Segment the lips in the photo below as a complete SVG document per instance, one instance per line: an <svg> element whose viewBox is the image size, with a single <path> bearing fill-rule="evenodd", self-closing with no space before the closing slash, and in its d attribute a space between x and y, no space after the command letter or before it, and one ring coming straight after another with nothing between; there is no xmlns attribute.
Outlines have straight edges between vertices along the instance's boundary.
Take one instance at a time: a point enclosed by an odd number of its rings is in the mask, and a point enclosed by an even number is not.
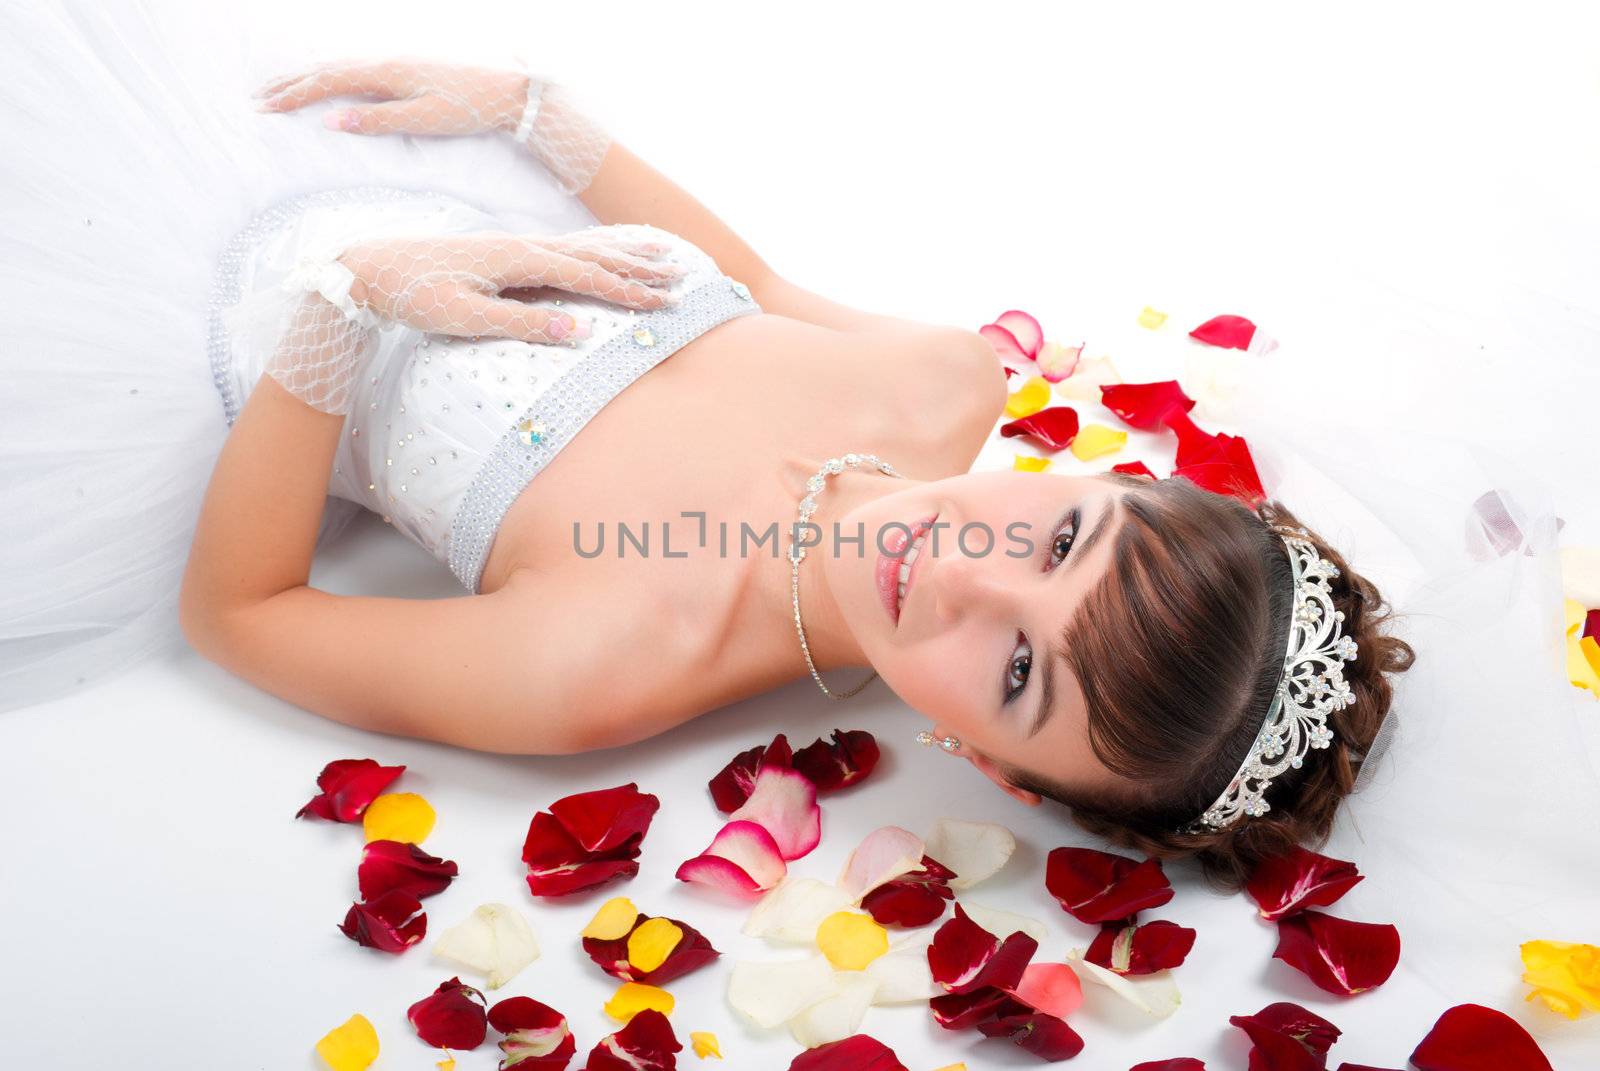
<svg viewBox="0 0 1600 1071"><path fill-rule="evenodd" d="M898 626L902 603L898 591L900 567L911 545L928 531L937 517L937 513L914 522L909 533L897 529L887 533L882 541L884 547L875 565L875 583L885 609L894 625ZM926 549L925 539L913 563L907 581L907 598L918 574L918 566Z"/></svg>

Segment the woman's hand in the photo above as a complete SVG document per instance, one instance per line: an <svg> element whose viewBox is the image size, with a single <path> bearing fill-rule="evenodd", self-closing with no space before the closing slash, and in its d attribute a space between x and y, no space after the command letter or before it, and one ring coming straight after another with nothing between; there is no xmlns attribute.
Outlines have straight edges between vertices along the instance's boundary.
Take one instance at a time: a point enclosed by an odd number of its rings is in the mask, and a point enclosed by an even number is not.
<svg viewBox="0 0 1600 1071"><path fill-rule="evenodd" d="M530 78L526 73L407 60L327 64L274 80L257 91L262 111L288 112L332 96L369 96L379 103L327 112L323 123L331 129L364 134L402 133L436 135L468 135L493 130L515 132L525 107Z"/></svg>
<svg viewBox="0 0 1600 1071"><path fill-rule="evenodd" d="M357 306L425 331L458 336L510 337L533 343L554 343L570 337L587 337L590 324L564 313L505 297L502 292L552 288L640 309L658 309L677 302L667 288L685 273L682 267L656 259L670 248L659 242L619 238L601 231L580 231L551 237L492 232L369 241L348 247L338 261L355 276L348 295Z"/></svg>

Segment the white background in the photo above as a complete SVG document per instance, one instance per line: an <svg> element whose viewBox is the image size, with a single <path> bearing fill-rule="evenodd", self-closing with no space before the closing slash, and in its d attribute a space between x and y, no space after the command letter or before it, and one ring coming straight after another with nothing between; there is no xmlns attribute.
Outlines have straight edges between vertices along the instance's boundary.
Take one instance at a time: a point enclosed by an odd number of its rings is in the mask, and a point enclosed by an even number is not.
<svg viewBox="0 0 1600 1071"><path fill-rule="evenodd" d="M1009 307L1035 312L1051 337L1089 336L1134 372L1180 359L1181 330L1216 312L1247 314L1280 339L1315 331L1354 348L1370 335L1443 326L1497 340L1598 339L1595 105L1600 99L1593 18L1583 5L1292 5L388 3L273 6L248 15L261 77L310 58L390 52L528 59L581 87L621 140L694 193L794 282L863 308L975 328ZM887 754L872 782L824 803L824 842L793 871L829 879L862 834L889 821L922 832L939 813L1007 823L1022 843L1010 867L971 898L1049 921L1049 958L1094 936L1056 908L1042 887L1044 853L1058 844L1091 843L1051 811L1024 812L964 765L910 742L921 722L878 685L847 705L828 704L807 679L626 750L563 758L491 756L358 732L283 703L185 651L65 700L10 713L1 726L0 1062L21 1067L309 1068L316 1039L358 1010L378 1026L385 1070L433 1067L403 1012L454 972L417 947L398 959L358 948L333 929L355 894L358 829L292 819L327 760L365 756L410 767L397 788L425 794L440 814L426 848L460 862L461 880L425 905L435 934L487 900L520 906L543 941L544 956L496 996L529 993L569 1015L583 1052L611 1027L598 1010L615 985L582 955L575 935L604 897L626 893L646 912L688 920L726 954L722 963L673 984L676 1030L715 1030L732 1068L785 1067L796 1045L738 1023L722 997L730 960L779 954L737 934L744 914L671 879L720 825L702 785L731 755L784 729L799 746L835 726L875 730ZM1345 1031L1330 1060L1398 1067L1445 1007L1471 1000L1533 1020L1512 941L1498 972L1451 980L1401 966L1381 990L1341 1001L1270 958L1276 935L1243 897L1216 897L1174 864L1175 901L1152 914L1198 929L1196 948L1177 974L1185 1004L1170 1020L1148 1022L1096 991L1074 1024L1089 1044L1074 1064L1102 1069L1189 1054L1216 1068L1244 1067L1248 1043L1226 1018L1290 999L1329 1017ZM531 814L560 796L632 780L664 799L634 882L555 902L533 902L521 880L520 847ZM320 560L311 582L333 590L435 596L459 593L445 569L373 518ZM1482 428L1483 437L1581 472L1596 440L1550 430L1582 426L1599 400L1589 384L1542 383L1539 408ZM908 1068L1034 1066L1007 1045L939 1031L923 1008L871 1008L862 1028L894 1046ZM1538 345L1492 346L1428 404L1493 399L1499 383L1539 379ZM1374 873L1332 910L1343 917L1384 922L1407 892ZM1597 1066L1594 1029L1544 1039L1560 1071ZM1172 312L1178 337L1154 349L1130 324L1145 303ZM1547 921L1588 920L1588 932L1530 930L1521 936L1600 941L1595 911L1555 902ZM1564 540L1600 541L1589 497L1573 495ZM1386 388L1369 399L1400 414L1423 394ZM460 1057L461 1069L493 1066L489 1047ZM1592 859L1595 845L1573 844L1574 867ZM599 673L626 671L622 649Z"/></svg>

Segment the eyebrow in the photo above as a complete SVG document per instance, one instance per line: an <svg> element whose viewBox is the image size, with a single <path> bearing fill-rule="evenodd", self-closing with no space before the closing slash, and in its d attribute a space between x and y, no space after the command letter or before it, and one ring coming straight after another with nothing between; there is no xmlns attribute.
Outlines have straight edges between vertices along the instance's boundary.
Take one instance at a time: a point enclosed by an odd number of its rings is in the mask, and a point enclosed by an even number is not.
<svg viewBox="0 0 1600 1071"><path fill-rule="evenodd" d="M1040 704L1032 725L1027 734L1028 738L1036 736L1050 719L1054 712L1054 693L1055 667L1058 661L1064 661L1064 653L1058 648L1052 648L1045 662ZM1110 527L1107 522L1115 511L1115 499L1108 495L1101 500L1102 504L1093 527L1081 543L1075 542L1065 568L1070 569L1088 552L1099 537Z"/></svg>

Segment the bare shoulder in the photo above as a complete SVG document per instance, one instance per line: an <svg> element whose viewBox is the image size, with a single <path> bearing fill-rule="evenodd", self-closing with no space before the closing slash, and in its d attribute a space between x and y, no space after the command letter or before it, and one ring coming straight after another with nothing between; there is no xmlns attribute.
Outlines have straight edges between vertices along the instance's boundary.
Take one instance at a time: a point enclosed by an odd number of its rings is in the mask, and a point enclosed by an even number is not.
<svg viewBox="0 0 1600 1071"><path fill-rule="evenodd" d="M895 378L908 389L908 395L924 422L952 433L969 435L982 442L1004 409L1008 388L1002 365L988 340L976 332L954 326L920 324L887 333L875 340L884 359L892 363Z"/></svg>

